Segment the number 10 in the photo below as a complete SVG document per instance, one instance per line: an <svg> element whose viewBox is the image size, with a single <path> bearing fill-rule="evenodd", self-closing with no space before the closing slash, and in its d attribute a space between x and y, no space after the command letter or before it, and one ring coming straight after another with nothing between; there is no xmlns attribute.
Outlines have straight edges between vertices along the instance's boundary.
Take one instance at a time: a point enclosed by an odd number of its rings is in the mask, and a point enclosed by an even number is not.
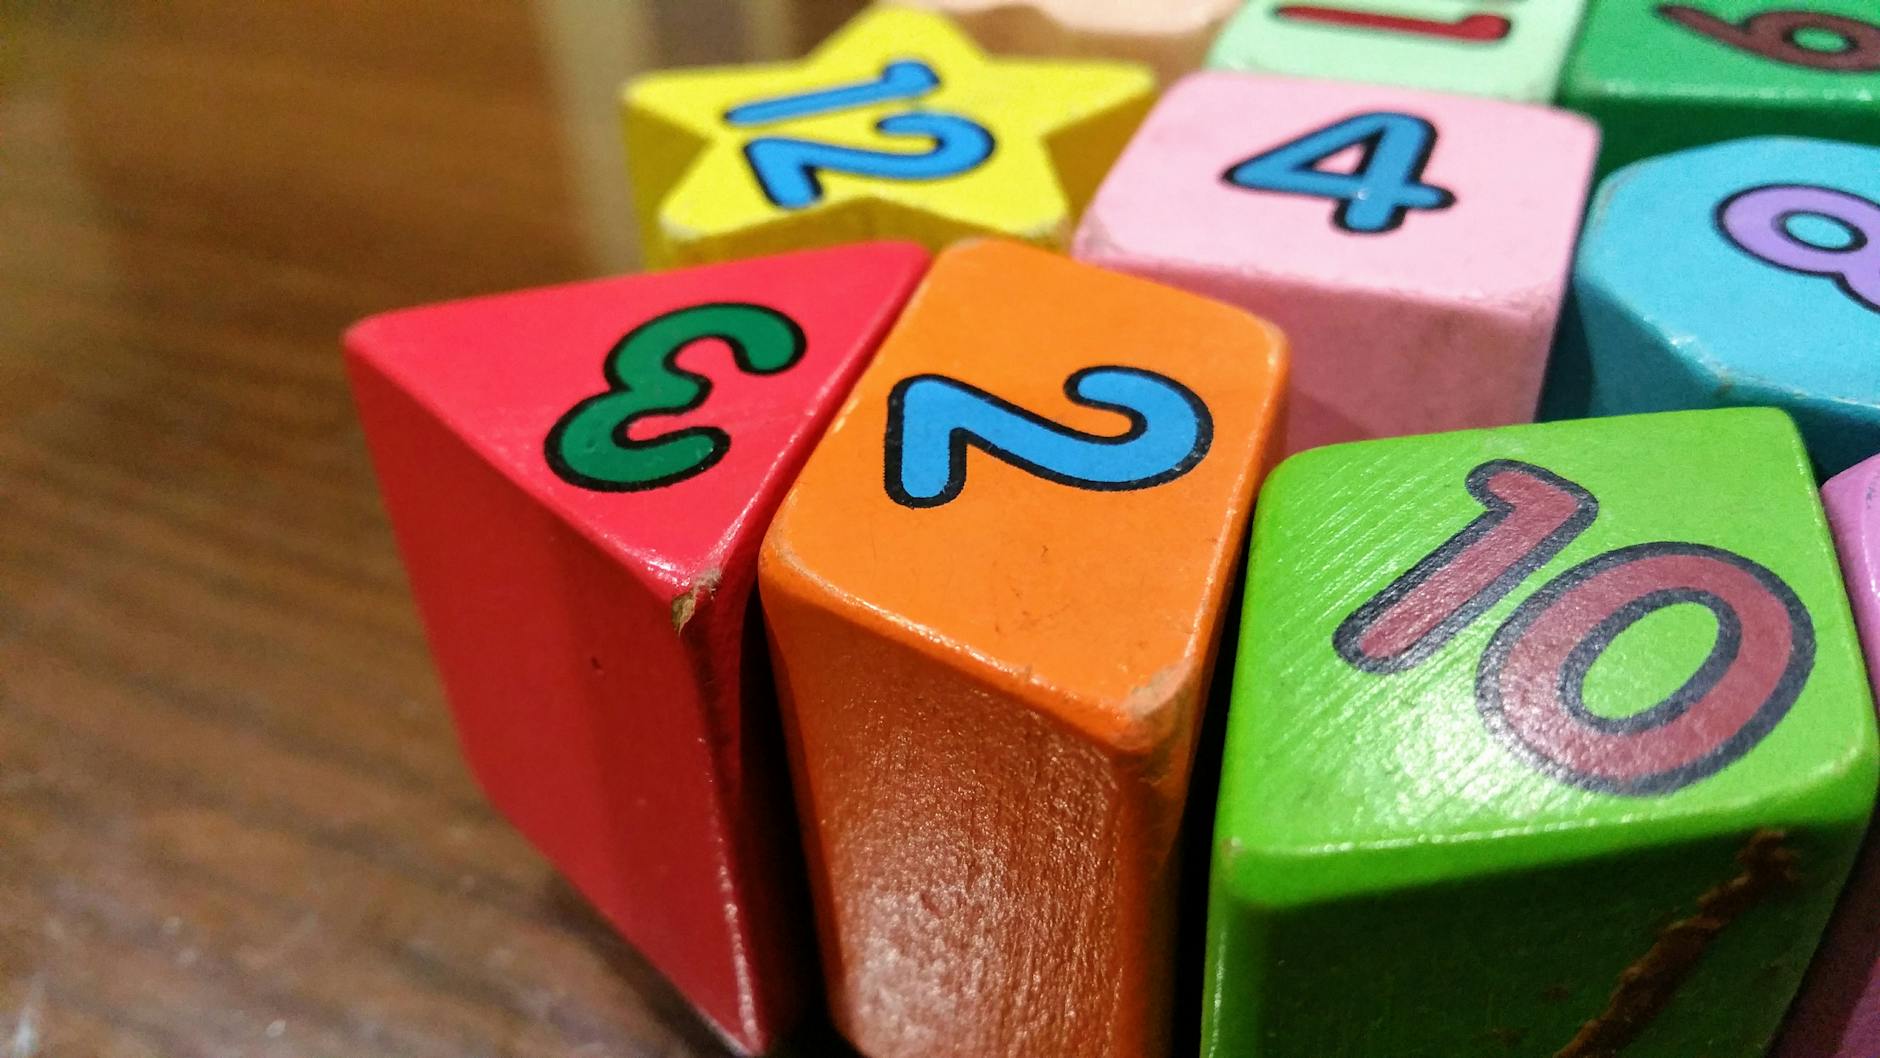
<svg viewBox="0 0 1880 1058"><path fill-rule="evenodd" d="M1734 552L1695 543L1655 542L1619 548L1588 559L1554 577L1520 603L1493 634L1479 661L1476 682L1477 707L1490 731L1539 769L1565 782L1588 789L1624 795L1667 794L1715 774L1753 749L1787 715L1812 670L1816 642L1809 613L1790 587L1772 571ZM1599 507L1591 492L1540 467L1504 459L1481 464L1468 475L1466 486L1486 512L1352 612L1334 632L1333 647L1344 661L1366 672L1390 676L1421 664L1549 561L1593 523ZM1660 609L1686 603L1703 606L1716 617L1718 633L1710 653L1685 683L1657 704L1620 719L1595 714L1584 704L1584 684L1594 663L1628 628Z"/></svg>

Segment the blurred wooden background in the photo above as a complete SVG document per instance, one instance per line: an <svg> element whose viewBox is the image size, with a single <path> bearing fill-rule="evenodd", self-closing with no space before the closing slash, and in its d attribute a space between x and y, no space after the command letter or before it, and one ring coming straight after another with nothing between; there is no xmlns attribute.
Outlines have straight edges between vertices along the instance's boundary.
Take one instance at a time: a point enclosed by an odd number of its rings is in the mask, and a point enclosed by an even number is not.
<svg viewBox="0 0 1880 1058"><path fill-rule="evenodd" d="M341 375L336 336L354 318L398 306L627 270L635 256L613 99L616 83L640 68L799 54L859 6L849 0L171 0L0 0L0 1058L154 1056L718 1056L709 1033L486 806L461 765L378 502Z"/></svg>

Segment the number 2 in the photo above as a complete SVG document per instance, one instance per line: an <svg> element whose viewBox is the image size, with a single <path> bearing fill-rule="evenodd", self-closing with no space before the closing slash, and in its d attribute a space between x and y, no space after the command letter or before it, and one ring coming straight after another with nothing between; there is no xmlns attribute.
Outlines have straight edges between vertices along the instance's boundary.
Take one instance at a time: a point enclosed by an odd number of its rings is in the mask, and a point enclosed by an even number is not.
<svg viewBox="0 0 1880 1058"><path fill-rule="evenodd" d="M1793 590L1772 571L1734 552L1695 543L1653 542L1606 551L1557 575L1520 603L1493 634L1476 668L1476 703L1487 729L1540 771L1582 788L1631 796L1670 793L1716 773L1751 751L1787 715L1813 668L1815 643L1811 617ZM1476 467L1466 485L1488 511L1346 617L1334 634L1333 647L1349 664L1374 674L1398 673L1419 665L1562 550L1597 518L1597 500L1582 487L1531 464L1499 460ZM1702 605L1716 617L1719 632L1707 658L1681 687L1651 707L1621 719L1596 715L1583 702L1584 684L1594 663L1625 630L1656 611L1680 604Z"/></svg>
<svg viewBox="0 0 1880 1058"><path fill-rule="evenodd" d="M710 426L691 426L647 440L633 440L627 435L634 422L648 415L677 413L701 407L711 392L709 379L675 367L676 356L695 342L716 338L728 345L740 370L757 375L776 374L799 362L806 348L804 333L792 319L773 309L744 303L712 303L675 310L639 326L617 343L602 364L609 391L581 401L560 418L545 438L545 456L551 468L566 481L590 490L617 492L651 490L699 475L722 459L731 444L725 430Z"/></svg>
<svg viewBox="0 0 1880 1058"><path fill-rule="evenodd" d="M831 171L889 180L928 181L958 176L983 164L992 155L996 142L985 126L959 115L915 110L882 118L874 128L885 135L926 136L934 142L928 152L908 154L865 149L791 137L758 137L747 143L744 153L761 190L773 205L792 210L812 206L824 197L819 172ZM938 88L941 80L930 65L912 59L888 63L878 79L744 104L725 112L725 122L735 127L749 127L849 110L895 100L914 100Z"/></svg>
<svg viewBox="0 0 1880 1058"><path fill-rule="evenodd" d="M867 177L908 181L937 180L955 176L975 168L991 155L994 144L989 131L966 118L945 114L919 112L889 116L876 124L877 131L891 135L923 135L933 138L933 148L924 154L900 154L790 138L758 138L745 147L746 156L768 200L783 209L799 209L812 205L824 197L818 170L844 172Z"/></svg>
<svg viewBox="0 0 1880 1058"><path fill-rule="evenodd" d="M1765 12L1734 23L1686 4L1661 4L1657 9L1658 14L1696 33L1773 61L1824 71L1861 73L1880 71L1880 25L1845 16L1819 12L1790 10ZM1835 49L1813 48L1802 43L1801 34L1808 30L1837 37L1843 45Z"/></svg>
<svg viewBox="0 0 1880 1058"><path fill-rule="evenodd" d="M885 446L885 487L894 502L915 509L943 506L958 496L966 483L966 447L974 446L1009 464L1051 481L1093 491L1139 490L1180 478L1204 458L1212 441L1212 422L1207 407L1192 391L1164 375L1131 367L1101 366L1076 371L1065 381L1064 392L1075 403L1122 414L1130 426L1117 436L1092 435L1058 425L966 383L942 375L922 374L899 381L890 393Z"/></svg>
<svg viewBox="0 0 1880 1058"><path fill-rule="evenodd" d="M1233 165L1222 177L1227 183L1244 189L1338 200L1332 221L1341 229L1360 234L1377 234L1398 229L1409 210L1444 210L1456 202L1453 192L1422 182L1422 175L1439 138L1434 125L1422 118L1396 112L1369 112L1353 116ZM1362 158L1354 173L1330 172L1317 167L1327 159L1354 146L1362 148Z"/></svg>

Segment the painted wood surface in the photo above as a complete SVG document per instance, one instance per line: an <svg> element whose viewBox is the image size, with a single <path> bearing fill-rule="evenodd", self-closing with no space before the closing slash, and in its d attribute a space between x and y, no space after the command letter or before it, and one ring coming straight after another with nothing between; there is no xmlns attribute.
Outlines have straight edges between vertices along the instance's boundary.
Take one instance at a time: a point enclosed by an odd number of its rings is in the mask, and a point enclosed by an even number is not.
<svg viewBox="0 0 1880 1058"><path fill-rule="evenodd" d="M1586 5L1584 0L1250 0L1228 24L1210 52L1208 64L1217 68L1394 85L1537 103L1550 102Z"/></svg>
<svg viewBox="0 0 1880 1058"><path fill-rule="evenodd" d="M1561 83L1560 103L1594 117L1605 131L1602 174L1650 156L1740 137L1786 134L1880 145L1880 122L1873 118L1880 103L1880 13L1866 0L1694 0L1690 3L1592 3Z"/></svg>
<svg viewBox="0 0 1880 1058"><path fill-rule="evenodd" d="M1081 260L1141 275L1246 308L1279 324L1293 344L1294 388L1287 449L1355 439L1530 421L1534 415L1588 185L1597 133L1578 116L1544 108L1391 88L1208 71L1185 79L1166 94L1110 174L1079 229L1073 252Z"/></svg>
<svg viewBox="0 0 1880 1058"><path fill-rule="evenodd" d="M1880 1052L1880 845L1870 835L1773 1052L1773 1058L1863 1058ZM1870 685L1880 664L1880 458L1869 458L1825 483L1822 495L1866 658Z"/></svg>
<svg viewBox="0 0 1880 1058"><path fill-rule="evenodd" d="M1177 839L1207 687L1256 485L1275 454L1286 358L1278 332L1235 309L1009 242L972 242L943 254L811 459L771 528L760 569L835 1022L869 1058L979 1058L991 1054L1107 1058L1167 1055L1170 1046Z"/></svg>
<svg viewBox="0 0 1880 1058"><path fill-rule="evenodd" d="M1290 458L1260 495L1228 727L1213 867L1203 1054L1216 1058L1406 1054L1760 1058L1798 984L1867 824L1880 771L1872 700L1827 526L1799 437L1779 411L1723 410L1525 426L1327 447Z"/></svg>
<svg viewBox="0 0 1880 1058"><path fill-rule="evenodd" d="M766 1051L801 1016L809 967L799 866L790 835L780 733L751 602L759 543L782 493L927 264L919 247L879 244L557 287L385 314L352 328L347 339L360 413L411 582L470 764L494 803L739 1048Z"/></svg>
<svg viewBox="0 0 1880 1058"><path fill-rule="evenodd" d="M1694 149L1630 166L1603 182L1580 244L1574 271L1574 305L1550 370L1544 413L1561 418L1738 405L1782 407L1797 420L1821 475L1837 473L1880 448L1880 362L1849 351L1880 347L1880 148L1802 139L1763 138Z"/></svg>
<svg viewBox="0 0 1880 1058"><path fill-rule="evenodd" d="M967 235L1002 235L1056 248L1067 243L1076 217L1150 104L1155 84L1151 70L1128 62L991 59L945 16L891 5L867 10L799 62L671 71L643 76L621 89L629 170L648 261L658 265L704 262L872 238L912 239L936 250Z"/></svg>
<svg viewBox="0 0 1880 1058"><path fill-rule="evenodd" d="M947 13L989 50L1013 55L1121 58L1150 65L1166 81L1197 69L1227 18L1239 8L1241 0L1166 0L1148 5L1138 0L901 0L910 5Z"/></svg>

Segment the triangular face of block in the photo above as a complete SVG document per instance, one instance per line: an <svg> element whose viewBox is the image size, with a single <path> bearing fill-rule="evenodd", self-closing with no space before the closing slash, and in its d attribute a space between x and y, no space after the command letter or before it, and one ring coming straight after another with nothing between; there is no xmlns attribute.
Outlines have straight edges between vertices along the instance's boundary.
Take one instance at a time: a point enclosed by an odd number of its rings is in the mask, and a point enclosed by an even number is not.
<svg viewBox="0 0 1880 1058"><path fill-rule="evenodd" d="M497 470L598 545L653 575L683 584L725 563L729 549L755 545L764 528L752 516L773 506L821 421L811 413L836 404L926 267L926 255L916 247L887 243L856 245L681 271L585 282L409 310L369 319L349 333L348 345L363 368L380 373L423 405Z"/></svg>
<svg viewBox="0 0 1880 1058"><path fill-rule="evenodd" d="M759 543L783 494L926 268L926 253L910 245L879 243L675 272L568 285L386 314L355 327L347 337L355 396L393 525L467 759L493 805L740 1051L763 1054L802 1013L809 970L799 878L767 674L750 664L751 597Z"/></svg>

